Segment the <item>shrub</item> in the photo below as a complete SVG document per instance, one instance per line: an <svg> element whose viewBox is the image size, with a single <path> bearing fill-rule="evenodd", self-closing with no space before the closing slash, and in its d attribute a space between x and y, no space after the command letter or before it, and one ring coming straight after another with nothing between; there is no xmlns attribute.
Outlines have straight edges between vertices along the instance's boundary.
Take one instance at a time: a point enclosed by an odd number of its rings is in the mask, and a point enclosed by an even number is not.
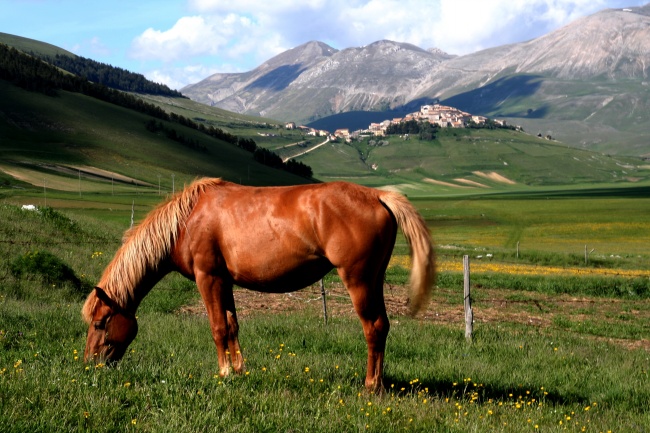
<svg viewBox="0 0 650 433"><path fill-rule="evenodd" d="M30 276L39 275L49 284L61 284L70 283L78 290L82 290L82 283L71 268L54 254L46 251L34 251L15 258L10 265L10 271L15 278L30 278Z"/></svg>
<svg viewBox="0 0 650 433"><path fill-rule="evenodd" d="M63 214L57 211L50 207L43 207L38 209L44 219L49 221L57 228L61 230L65 230L71 232L78 232L80 229L76 223L72 220Z"/></svg>

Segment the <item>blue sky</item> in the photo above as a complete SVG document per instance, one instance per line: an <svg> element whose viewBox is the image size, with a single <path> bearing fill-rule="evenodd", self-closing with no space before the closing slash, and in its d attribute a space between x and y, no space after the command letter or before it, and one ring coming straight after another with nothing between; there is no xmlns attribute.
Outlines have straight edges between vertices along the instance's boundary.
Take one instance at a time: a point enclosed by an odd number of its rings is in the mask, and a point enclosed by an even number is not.
<svg viewBox="0 0 650 433"><path fill-rule="evenodd" d="M644 5L648 0L304 0L181 0L175 1L153 0L95 2L76 0L0 0L0 31L50 43L85 57L140 73L155 81L177 89L219 72L241 72L251 70L275 55L311 40L319 40L339 49L361 46L383 39L412 43L425 49L435 47L452 54L464 54L499 45L533 39L599 10Z"/></svg>

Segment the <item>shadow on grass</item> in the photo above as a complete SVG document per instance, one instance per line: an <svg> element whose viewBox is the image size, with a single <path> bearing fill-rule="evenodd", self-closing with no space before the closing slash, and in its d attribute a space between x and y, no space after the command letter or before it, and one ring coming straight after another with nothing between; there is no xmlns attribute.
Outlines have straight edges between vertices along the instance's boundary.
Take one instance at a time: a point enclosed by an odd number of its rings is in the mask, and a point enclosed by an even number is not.
<svg viewBox="0 0 650 433"><path fill-rule="evenodd" d="M415 394L422 394L430 397L443 399L452 397L461 400L473 400L480 403L490 400L525 404L529 402L562 405L578 404L585 405L590 404L589 396L574 392L560 393L552 391L546 391L542 385L527 387L506 388L506 387L488 385L469 381L461 382L454 382L431 380L414 380L410 381L394 380L389 375L383 379L386 393L393 393L397 396L405 396Z"/></svg>

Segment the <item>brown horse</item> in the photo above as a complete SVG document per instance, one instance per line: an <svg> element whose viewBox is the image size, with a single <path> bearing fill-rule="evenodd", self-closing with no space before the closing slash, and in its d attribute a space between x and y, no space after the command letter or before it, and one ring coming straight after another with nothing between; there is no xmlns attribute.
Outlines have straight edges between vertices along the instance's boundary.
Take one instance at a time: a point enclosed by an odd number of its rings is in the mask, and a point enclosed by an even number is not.
<svg viewBox="0 0 650 433"><path fill-rule="evenodd" d="M383 280L399 227L403 232L411 248L412 260L410 307L415 314L428 298L434 277L434 255L430 235L423 219L407 199L398 194L341 182L289 187L246 187L216 179L203 179L195 182L150 213L140 225L126 233L123 244L107 267L97 287L87 298L82 313L89 326L84 360L115 361L121 359L137 332L135 312L144 296L167 272L176 271L196 282L206 307L218 357L219 371L222 376L245 370L238 338L238 324L233 295L233 284L256 291L282 293L301 289L319 280L335 267L350 295L354 307L360 318L368 347L368 360L365 386L372 390L379 390L381 386L385 345L389 327L383 296Z"/></svg>

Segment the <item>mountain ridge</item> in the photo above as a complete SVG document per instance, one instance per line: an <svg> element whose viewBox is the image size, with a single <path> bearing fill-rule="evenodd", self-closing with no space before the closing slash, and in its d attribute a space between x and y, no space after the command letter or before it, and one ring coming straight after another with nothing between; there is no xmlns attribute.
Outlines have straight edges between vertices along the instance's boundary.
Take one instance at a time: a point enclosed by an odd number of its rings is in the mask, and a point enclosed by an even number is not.
<svg viewBox="0 0 650 433"><path fill-rule="evenodd" d="M514 123L524 123L526 129L549 133L575 145L610 152L630 152L637 154L648 128L638 126L650 122L650 115L643 114L637 119L621 119L612 109L616 103L650 109L648 77L650 73L650 4L642 7L604 10L572 22L561 28L533 40L491 48L462 56L453 56L435 49L426 50L410 44L383 40L364 46L337 50L320 42L312 41L274 57L251 71L238 74L218 74L182 89L182 93L195 100L237 112L305 123L346 112L359 111L412 111L422 104L441 101L473 113L491 116L512 116ZM584 137L575 135L575 127L568 122L578 122L594 132ZM327 55L310 55L316 44L327 51ZM489 104L480 98L480 88L491 95ZM595 121L602 122L612 130L603 136L601 125ZM518 81L529 83L522 90L514 87ZM575 104L579 109L572 110L570 104Z"/></svg>

